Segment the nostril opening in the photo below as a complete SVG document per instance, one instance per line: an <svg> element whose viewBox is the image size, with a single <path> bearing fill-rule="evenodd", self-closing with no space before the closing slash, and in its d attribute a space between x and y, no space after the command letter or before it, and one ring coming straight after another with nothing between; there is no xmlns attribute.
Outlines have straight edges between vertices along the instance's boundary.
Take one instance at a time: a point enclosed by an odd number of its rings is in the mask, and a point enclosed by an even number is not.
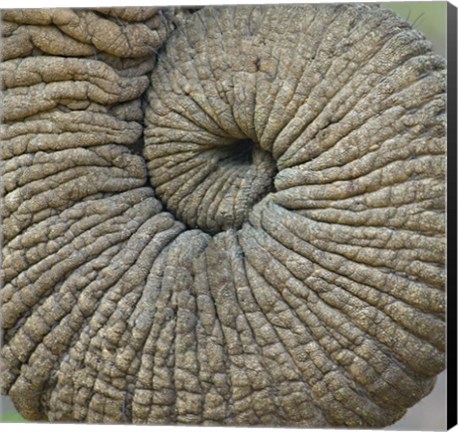
<svg viewBox="0 0 458 432"><path fill-rule="evenodd" d="M180 143L164 143L148 146L145 151L145 157L149 165L151 182L157 195L169 211L191 228L199 228L209 233L214 234L229 229L239 229L247 219L254 206L268 194L275 191L273 181L277 173L276 162L270 153L252 140L244 138L230 142L221 142L212 146L194 146L188 151L184 145L181 152ZM174 144L180 151L174 150Z"/></svg>
<svg viewBox="0 0 458 432"><path fill-rule="evenodd" d="M253 152L255 148L256 144L252 140L248 139L241 139L227 146L220 148L220 156L219 160L220 164L227 165L251 165L253 162Z"/></svg>

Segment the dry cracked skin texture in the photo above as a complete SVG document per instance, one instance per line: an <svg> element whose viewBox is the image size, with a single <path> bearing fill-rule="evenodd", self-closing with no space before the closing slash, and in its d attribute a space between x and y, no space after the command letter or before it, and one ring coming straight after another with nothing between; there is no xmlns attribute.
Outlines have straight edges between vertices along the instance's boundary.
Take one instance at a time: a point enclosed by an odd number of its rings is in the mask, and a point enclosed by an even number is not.
<svg viewBox="0 0 458 432"><path fill-rule="evenodd" d="M54 421L382 427L399 419L407 409L431 391L436 375L444 369L444 316L445 60L432 54L430 42L389 11L366 5L320 5L203 8L182 24L184 11L148 9L4 11L3 17L3 199L2 389L27 419ZM153 70L154 53L175 26Z"/></svg>

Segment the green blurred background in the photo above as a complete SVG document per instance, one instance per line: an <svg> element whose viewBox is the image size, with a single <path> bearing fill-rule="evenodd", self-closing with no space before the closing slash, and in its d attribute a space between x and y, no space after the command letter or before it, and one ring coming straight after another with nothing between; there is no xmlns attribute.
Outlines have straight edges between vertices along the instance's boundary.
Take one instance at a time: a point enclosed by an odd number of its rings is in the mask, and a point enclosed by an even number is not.
<svg viewBox="0 0 458 432"><path fill-rule="evenodd" d="M380 3L381 7L393 10L401 17L406 20L416 29L422 32L433 44L435 52L446 57L447 19L446 20L447 3L442 1L427 1L423 2L386 2ZM407 415L396 424L388 428L394 430L446 430L446 371L439 376L435 389L430 395L408 411ZM25 421L15 410L9 397L1 396L0 403L0 422L20 422Z"/></svg>
<svg viewBox="0 0 458 432"><path fill-rule="evenodd" d="M422 2L390 2L380 3L380 6L394 11L401 17L410 23L413 27L421 32L433 43L434 51L442 56L446 57L447 22L447 2L439 1L426 1Z"/></svg>

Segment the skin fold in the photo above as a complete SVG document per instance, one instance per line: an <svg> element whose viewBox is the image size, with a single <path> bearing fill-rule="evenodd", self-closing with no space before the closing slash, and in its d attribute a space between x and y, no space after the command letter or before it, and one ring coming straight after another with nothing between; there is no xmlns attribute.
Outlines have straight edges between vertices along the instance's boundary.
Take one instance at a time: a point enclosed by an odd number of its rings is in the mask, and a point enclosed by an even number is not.
<svg viewBox="0 0 458 432"><path fill-rule="evenodd" d="M445 365L445 60L433 53L430 42L393 13L368 4L309 4L202 8L198 10L148 8L3 10L2 85L4 99L2 136L3 225L2 349L2 393L10 395L21 415L31 420L112 423L294 426L311 427L382 427L398 421L407 409L428 394Z"/></svg>

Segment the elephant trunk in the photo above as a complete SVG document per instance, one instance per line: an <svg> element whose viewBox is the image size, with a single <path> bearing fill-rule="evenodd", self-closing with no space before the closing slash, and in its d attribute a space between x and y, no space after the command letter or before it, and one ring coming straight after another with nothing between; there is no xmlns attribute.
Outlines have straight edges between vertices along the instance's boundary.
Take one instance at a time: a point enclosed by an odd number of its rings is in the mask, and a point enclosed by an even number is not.
<svg viewBox="0 0 458 432"><path fill-rule="evenodd" d="M256 425L378 427L396 422L407 409L431 391L436 375L445 368L445 60L433 54L430 42L391 12L366 4L318 5L206 7L193 14L186 10L149 8L12 10L3 12L2 83L4 91L4 123L1 128L4 196L3 205L2 372L2 392L9 394L26 419L57 421Z"/></svg>

